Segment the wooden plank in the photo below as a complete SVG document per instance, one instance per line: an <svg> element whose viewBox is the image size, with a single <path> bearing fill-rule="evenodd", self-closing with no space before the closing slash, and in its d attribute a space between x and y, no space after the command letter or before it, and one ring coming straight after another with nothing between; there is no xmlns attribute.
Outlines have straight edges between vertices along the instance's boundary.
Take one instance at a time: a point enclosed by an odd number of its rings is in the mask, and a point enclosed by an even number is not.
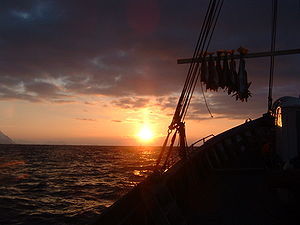
<svg viewBox="0 0 300 225"><path fill-rule="evenodd" d="M266 52L263 52L251 53L243 55L243 58L255 58L272 56L272 55L276 56L283 55L300 54L300 49L292 49L288 50L283 50L271 52L270 51ZM190 63L194 60L191 58L187 58L189 59L179 59L177 60L177 64L183 64ZM234 56L228 55L227 58L229 59L234 58L232 59L237 59L241 58L241 55L239 54L232 55ZM212 56L213 60L217 60L217 56ZM201 61L201 59L195 59L195 62L197 62ZM225 57L221 56L221 60L225 59L223 58ZM204 59L206 60L209 58L207 57Z"/></svg>

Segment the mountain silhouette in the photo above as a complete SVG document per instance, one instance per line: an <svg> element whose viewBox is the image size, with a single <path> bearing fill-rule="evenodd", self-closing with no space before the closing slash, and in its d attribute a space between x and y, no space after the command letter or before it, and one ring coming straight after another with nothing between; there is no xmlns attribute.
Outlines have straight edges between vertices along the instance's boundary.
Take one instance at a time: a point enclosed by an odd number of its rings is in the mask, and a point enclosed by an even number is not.
<svg viewBox="0 0 300 225"><path fill-rule="evenodd" d="M14 144L14 141L7 136L1 131L0 132L0 144Z"/></svg>

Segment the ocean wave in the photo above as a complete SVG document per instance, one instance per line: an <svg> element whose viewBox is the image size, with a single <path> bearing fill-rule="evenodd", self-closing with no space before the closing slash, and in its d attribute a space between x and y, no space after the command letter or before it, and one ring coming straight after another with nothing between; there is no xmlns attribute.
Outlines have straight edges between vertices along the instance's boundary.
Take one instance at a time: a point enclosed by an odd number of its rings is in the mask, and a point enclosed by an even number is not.
<svg viewBox="0 0 300 225"><path fill-rule="evenodd" d="M159 149L158 147L114 147L92 146L64 146L20 145L3 145L0 149L0 224L11 225L31 225L44 224L42 225L90 224L107 207L127 192L140 181L150 174L153 168Z"/></svg>

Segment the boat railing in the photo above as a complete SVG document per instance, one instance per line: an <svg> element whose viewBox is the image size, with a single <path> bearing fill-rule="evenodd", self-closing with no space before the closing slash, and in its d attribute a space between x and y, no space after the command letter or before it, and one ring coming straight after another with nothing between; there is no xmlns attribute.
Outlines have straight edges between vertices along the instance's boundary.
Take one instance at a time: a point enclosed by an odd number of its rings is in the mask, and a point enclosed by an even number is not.
<svg viewBox="0 0 300 225"><path fill-rule="evenodd" d="M174 147L174 152L172 155L171 153L169 159L165 165L165 169L164 173L166 171L174 165L181 159L179 155L174 153L179 153L178 152L180 147L178 146L179 147ZM210 134L210 135L204 137L191 144L191 145L187 147L187 154L189 155L196 150L196 147L195 145L199 143L200 142L202 142L202 145L198 146L197 147L199 147L203 145L207 140L212 138L216 136L214 134Z"/></svg>
<svg viewBox="0 0 300 225"><path fill-rule="evenodd" d="M207 139L209 139L213 137L215 137L215 135L213 134L211 134L198 140L189 146L189 149L193 149L195 145L199 143L200 142L204 142L201 144L204 144L205 143Z"/></svg>

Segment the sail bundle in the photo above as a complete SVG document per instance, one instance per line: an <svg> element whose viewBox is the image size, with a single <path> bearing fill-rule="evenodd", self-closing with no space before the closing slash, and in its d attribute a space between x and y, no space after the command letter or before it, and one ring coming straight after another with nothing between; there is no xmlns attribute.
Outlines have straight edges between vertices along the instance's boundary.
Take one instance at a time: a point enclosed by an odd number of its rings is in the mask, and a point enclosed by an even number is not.
<svg viewBox="0 0 300 225"><path fill-rule="evenodd" d="M249 89L251 82L248 83L247 72L245 66L245 60L243 57L243 55L247 54L247 49L240 47L237 51L240 53L239 66L238 72L237 72L235 59L234 58L234 54L235 50L228 51L224 50L217 51L215 57L213 52L205 52L201 65L200 74L201 72L200 80L205 86L207 90L213 91L217 91L221 89L225 91L230 95L235 96L236 100L247 101L250 96L251 98L251 93Z"/></svg>

